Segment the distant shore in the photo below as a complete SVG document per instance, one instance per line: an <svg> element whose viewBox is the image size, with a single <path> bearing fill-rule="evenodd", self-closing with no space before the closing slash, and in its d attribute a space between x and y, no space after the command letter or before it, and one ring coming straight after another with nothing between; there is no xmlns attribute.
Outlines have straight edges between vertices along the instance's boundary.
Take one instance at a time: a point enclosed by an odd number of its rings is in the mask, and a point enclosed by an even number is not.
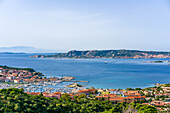
<svg viewBox="0 0 170 113"><path fill-rule="evenodd" d="M37 55L31 56L29 57L42 58L79 58L83 59L90 58L111 58L115 59L119 58L124 59L128 59L132 58L133 59L144 58L148 59L153 58L170 58L170 52L166 52L152 51L147 51L131 50L92 50L82 51L72 50L74 51L70 51L66 53L58 53L51 55Z"/></svg>

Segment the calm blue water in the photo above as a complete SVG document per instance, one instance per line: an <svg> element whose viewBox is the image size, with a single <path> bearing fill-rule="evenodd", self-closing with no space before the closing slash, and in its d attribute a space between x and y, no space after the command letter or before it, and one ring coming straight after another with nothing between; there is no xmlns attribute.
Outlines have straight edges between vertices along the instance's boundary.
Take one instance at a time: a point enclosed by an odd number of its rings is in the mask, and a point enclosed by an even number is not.
<svg viewBox="0 0 170 113"><path fill-rule="evenodd" d="M90 82L88 83L83 83L89 87L91 87L90 86L98 88L124 88L131 87L133 88L138 87L145 88L143 87L153 86L153 83L170 83L170 65L167 64L169 63L157 63L155 64L143 63L143 61L148 61L148 59L44 59L32 58L28 57L32 54L0 54L0 65L4 65L18 67L29 67L41 72L49 77L51 76L55 76L60 77L65 75L69 76L73 76L77 78L79 80L85 80ZM108 61L108 64L105 64L104 61ZM170 60L170 59L161 59L164 60ZM156 59L149 59L152 60L158 60Z"/></svg>

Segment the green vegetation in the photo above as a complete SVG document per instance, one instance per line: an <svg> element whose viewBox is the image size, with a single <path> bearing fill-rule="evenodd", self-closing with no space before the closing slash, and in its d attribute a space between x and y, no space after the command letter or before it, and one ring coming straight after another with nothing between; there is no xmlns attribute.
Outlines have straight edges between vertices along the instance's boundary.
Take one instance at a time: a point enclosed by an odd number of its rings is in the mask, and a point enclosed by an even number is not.
<svg viewBox="0 0 170 113"><path fill-rule="evenodd" d="M161 60L157 61L146 61L149 63L163 63L165 61L159 61Z"/></svg>
<svg viewBox="0 0 170 113"><path fill-rule="evenodd" d="M136 104L138 105L134 108L139 111L137 112L139 113L158 113L157 109L153 106L148 105Z"/></svg>
<svg viewBox="0 0 170 113"><path fill-rule="evenodd" d="M130 91L131 90L135 90L132 88L126 88L126 90Z"/></svg>
<svg viewBox="0 0 170 113"><path fill-rule="evenodd" d="M153 56L151 55L156 55L161 54L170 56L170 52L161 52L151 51L147 51L131 50L93 50L81 51L73 50L71 51L70 51L66 53L59 53L52 55L37 55L35 56L39 58L41 57L45 57L49 58L47 57L60 58L132 58L136 56L140 56L142 58L150 55ZM158 62L160 62L159 60Z"/></svg>
<svg viewBox="0 0 170 113"><path fill-rule="evenodd" d="M163 61L153 61L156 63L163 63Z"/></svg>
<svg viewBox="0 0 170 113"><path fill-rule="evenodd" d="M140 88L135 88L135 90L143 90Z"/></svg>
<svg viewBox="0 0 170 113"><path fill-rule="evenodd" d="M108 101L100 101L96 99L88 99L85 94L83 94L79 96L75 96L73 101L71 98L68 94L63 94L61 98L60 99L52 98L47 98L42 96L42 94L38 95L29 95L23 92L23 89L9 88L11 89L1 89L0 92L0 112L11 113L41 113L39 112L48 113L93 113L100 112L107 113L114 112L121 113L129 109L135 109L135 107L141 113L151 113L149 112L153 111L152 113L156 112L157 111L155 107L147 106L135 103L129 103L131 104L126 103L122 103L114 104L112 102Z"/></svg>
<svg viewBox="0 0 170 113"><path fill-rule="evenodd" d="M25 70L31 72L35 72L35 70L31 68L21 68L9 67L5 65L6 66L1 66L0 64L0 68L7 69L12 69L21 70Z"/></svg>
<svg viewBox="0 0 170 113"><path fill-rule="evenodd" d="M170 87L170 84L163 84L164 87Z"/></svg>

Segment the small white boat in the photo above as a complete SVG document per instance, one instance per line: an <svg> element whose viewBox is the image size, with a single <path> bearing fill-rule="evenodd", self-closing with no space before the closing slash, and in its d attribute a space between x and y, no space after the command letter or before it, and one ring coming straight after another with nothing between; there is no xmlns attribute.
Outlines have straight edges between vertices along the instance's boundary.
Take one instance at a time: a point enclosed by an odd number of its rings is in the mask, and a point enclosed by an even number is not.
<svg viewBox="0 0 170 113"><path fill-rule="evenodd" d="M103 63L107 64L109 62L106 61Z"/></svg>
<svg viewBox="0 0 170 113"><path fill-rule="evenodd" d="M58 83L61 83L63 81L57 80Z"/></svg>

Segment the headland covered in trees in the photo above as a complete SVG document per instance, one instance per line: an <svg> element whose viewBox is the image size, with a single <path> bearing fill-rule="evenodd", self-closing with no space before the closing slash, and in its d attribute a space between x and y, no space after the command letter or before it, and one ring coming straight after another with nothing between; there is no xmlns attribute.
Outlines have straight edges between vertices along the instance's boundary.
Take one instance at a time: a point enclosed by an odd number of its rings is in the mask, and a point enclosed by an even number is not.
<svg viewBox="0 0 170 113"><path fill-rule="evenodd" d="M73 50L66 53L58 53L51 55L38 55L32 56L30 57L43 58L170 58L170 52L153 51L147 51L131 50L127 50L121 49L123 50L89 50L83 51Z"/></svg>

